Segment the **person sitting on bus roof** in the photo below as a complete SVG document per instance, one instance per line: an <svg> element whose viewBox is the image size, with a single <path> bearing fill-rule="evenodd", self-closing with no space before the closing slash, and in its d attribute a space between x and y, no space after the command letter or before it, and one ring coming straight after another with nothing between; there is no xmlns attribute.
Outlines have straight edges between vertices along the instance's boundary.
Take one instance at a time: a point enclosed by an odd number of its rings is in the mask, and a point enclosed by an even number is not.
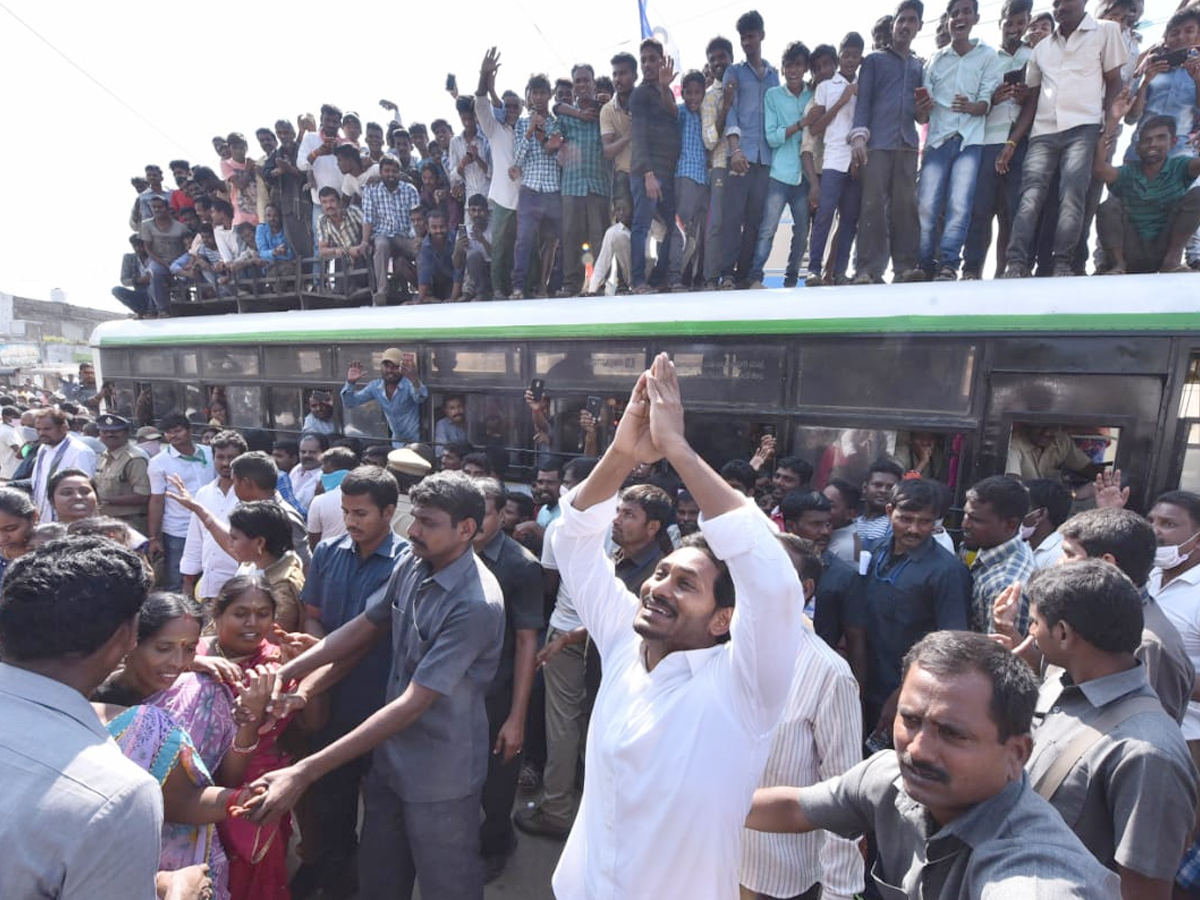
<svg viewBox="0 0 1200 900"><path fill-rule="evenodd" d="M461 294L463 273L454 263L455 243L449 239L449 219L441 209L435 208L427 211L428 236L422 241L418 259L418 303L451 300L458 300Z"/></svg>
<svg viewBox="0 0 1200 900"><path fill-rule="evenodd" d="M1142 124L1137 142L1138 161L1115 167L1107 161L1104 150L1108 142L1115 139L1117 124L1133 102L1126 88L1113 103L1111 120L1099 139L1092 174L1109 186L1109 196L1098 208L1097 221L1100 241L1106 255L1109 274L1186 271L1182 258L1185 246L1200 225L1200 187L1192 186L1200 172L1200 157L1168 156L1176 140L1176 122L1171 116L1154 116Z"/></svg>
<svg viewBox="0 0 1200 900"><path fill-rule="evenodd" d="M380 405L392 433L393 447L398 448L420 440L420 404L428 398L428 389L421 381L415 354L405 354L397 348L390 348L383 353L380 365L381 377L370 382L362 389L356 391L354 385L366 372L360 363L354 360L347 370L347 379L341 390L343 409L350 409L375 401Z"/></svg>

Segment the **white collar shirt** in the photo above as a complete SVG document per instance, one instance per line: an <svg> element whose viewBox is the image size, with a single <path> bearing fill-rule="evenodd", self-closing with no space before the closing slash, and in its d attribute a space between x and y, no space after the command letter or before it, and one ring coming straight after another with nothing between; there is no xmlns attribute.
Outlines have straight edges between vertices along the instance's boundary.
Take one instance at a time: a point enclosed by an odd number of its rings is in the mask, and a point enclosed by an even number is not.
<svg viewBox="0 0 1200 900"><path fill-rule="evenodd" d="M1034 567L1035 571L1057 565L1063 554L1063 535L1057 530L1046 537L1033 551Z"/></svg>
<svg viewBox="0 0 1200 900"><path fill-rule="evenodd" d="M1196 670L1200 672L1200 566L1194 566L1172 579L1167 584L1163 585L1163 570L1154 567L1147 581L1147 590L1179 633L1186 653ZM1186 740L1200 740L1200 703L1193 700L1188 702L1187 711L1181 726Z"/></svg>
<svg viewBox="0 0 1200 900"><path fill-rule="evenodd" d="M78 468L94 476L97 460L97 454L79 438L69 432L62 442L53 446L43 444L39 446L32 477L34 500L38 507L40 520L44 522L50 522L54 520L53 506L47 490L50 477L57 472L69 468Z"/></svg>
<svg viewBox="0 0 1200 900"><path fill-rule="evenodd" d="M195 592L198 598L214 598L225 583L236 574L238 563L223 549L210 532L200 521L198 516L192 515L180 564L180 572L185 575L202 575ZM228 527L229 513L240 504L232 484L227 491L222 491L219 481L215 480L203 486L195 494L195 499L211 513L214 519Z"/></svg>
<svg viewBox="0 0 1200 900"><path fill-rule="evenodd" d="M1087 13L1069 37L1062 37L1058 28L1036 46L1027 66L1026 82L1030 89L1039 89L1038 107L1030 135L1034 138L1044 135L1061 133L1082 125L1101 125L1104 117L1105 73L1123 67L1127 58L1127 51L1117 23L1095 20Z"/></svg>
<svg viewBox="0 0 1200 900"><path fill-rule="evenodd" d="M557 900L675 897L737 899L743 823L767 759L776 726L787 699L803 630L803 594L792 566L766 517L751 503L711 520L701 519L701 528L714 553L728 564L738 599L728 642L703 649L672 652L647 672L642 639L632 629L640 602L615 575L613 563L604 553L604 537L618 505L615 496L584 511L573 508L573 491L558 503L562 513L553 538L558 569L603 660L604 675L587 736L588 779L579 811L551 883Z"/></svg>

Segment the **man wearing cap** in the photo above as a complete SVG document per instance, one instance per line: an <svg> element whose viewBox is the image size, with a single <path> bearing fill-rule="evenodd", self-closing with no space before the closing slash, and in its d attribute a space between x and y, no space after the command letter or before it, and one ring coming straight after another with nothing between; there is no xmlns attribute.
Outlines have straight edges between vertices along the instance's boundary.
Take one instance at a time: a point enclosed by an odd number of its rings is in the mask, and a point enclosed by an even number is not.
<svg viewBox="0 0 1200 900"><path fill-rule="evenodd" d="M146 453L130 443L129 421L115 414L107 413L98 417L96 421L105 450L98 459L95 477L97 488L100 514L120 519L132 528L142 533L148 532L147 510L151 489L148 472L149 458Z"/></svg>
<svg viewBox="0 0 1200 900"><path fill-rule="evenodd" d="M312 434L332 435L337 433L337 427L334 417L333 403L331 391L315 390L310 393L308 401L308 412L303 421L301 432Z"/></svg>
<svg viewBox="0 0 1200 900"><path fill-rule="evenodd" d="M391 520L392 530L401 537L407 537L408 530L413 521L412 512L412 504L408 497L409 490L432 471L432 465L416 451L409 448L403 448L390 451L387 458L387 470L397 480L399 491L395 511Z"/></svg>
<svg viewBox="0 0 1200 900"><path fill-rule="evenodd" d="M148 458L152 458L162 450L162 434L159 429L153 426L143 426L136 431L136 446L146 454Z"/></svg>
<svg viewBox="0 0 1200 900"><path fill-rule="evenodd" d="M379 404L387 420L392 437L393 447L398 448L420 440L420 405L428 396L428 390L420 380L415 353L406 355L396 348L389 348L383 353L380 367L381 377L371 381L361 390L355 390L355 384L366 372L360 362L354 360L349 366L346 381L341 390L343 408L350 409L374 401Z"/></svg>

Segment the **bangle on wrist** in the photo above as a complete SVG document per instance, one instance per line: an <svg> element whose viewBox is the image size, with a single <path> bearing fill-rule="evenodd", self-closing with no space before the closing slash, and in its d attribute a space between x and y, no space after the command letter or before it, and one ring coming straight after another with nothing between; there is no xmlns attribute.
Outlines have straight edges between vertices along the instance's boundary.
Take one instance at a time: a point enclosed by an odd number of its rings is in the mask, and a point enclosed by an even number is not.
<svg viewBox="0 0 1200 900"><path fill-rule="evenodd" d="M259 747L259 741L257 736L255 740L249 747L239 747L236 742L236 738L230 745L230 751L236 754L243 755L247 755L254 752Z"/></svg>
<svg viewBox="0 0 1200 900"><path fill-rule="evenodd" d="M1015 148L1017 146L1016 142L1015 142L1010 139L1005 141L1005 145L1007 146L1011 146Z"/></svg>

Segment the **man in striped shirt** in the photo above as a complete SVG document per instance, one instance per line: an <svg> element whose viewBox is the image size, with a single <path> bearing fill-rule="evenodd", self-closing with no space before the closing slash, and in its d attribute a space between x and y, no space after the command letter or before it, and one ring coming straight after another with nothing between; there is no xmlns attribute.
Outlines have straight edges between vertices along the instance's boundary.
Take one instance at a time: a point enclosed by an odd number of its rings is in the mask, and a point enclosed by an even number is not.
<svg viewBox="0 0 1200 900"><path fill-rule="evenodd" d="M555 156L562 142L562 134L551 134L550 126L554 121L548 110L551 87L546 75L534 75L529 80L526 91L530 106L529 114L518 121L515 131L513 167L509 171L509 177L522 183L517 211L517 230L512 280L513 290L510 299L524 299L527 291L540 294L539 285L527 286L527 274L530 270L541 271L537 263L547 255L547 250L560 239L562 230L562 212L560 170ZM536 253L535 262L531 265L530 256Z"/></svg>
<svg viewBox="0 0 1200 900"><path fill-rule="evenodd" d="M841 774L862 760L862 733L858 686L846 661L810 629L805 628L783 716L778 726L760 786L810 785ZM863 889L863 860L855 842L824 831L795 835L770 834L746 830L743 841L740 879L743 899L848 900ZM803 585L805 602L811 601L824 566L814 544L789 533L779 535Z"/></svg>

